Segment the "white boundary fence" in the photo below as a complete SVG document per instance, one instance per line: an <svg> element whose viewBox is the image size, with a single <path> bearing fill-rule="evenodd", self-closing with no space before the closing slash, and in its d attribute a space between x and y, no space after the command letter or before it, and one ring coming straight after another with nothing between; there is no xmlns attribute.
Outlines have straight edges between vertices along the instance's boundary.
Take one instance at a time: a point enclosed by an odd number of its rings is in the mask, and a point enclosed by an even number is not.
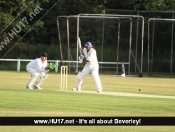
<svg viewBox="0 0 175 132"><path fill-rule="evenodd" d="M29 62L33 60L34 59L0 59L0 61L16 61L17 63L17 71L19 72L20 71L21 63L22 61L26 61ZM118 65L121 65L122 69L122 72L125 73L125 66L123 65L128 64L129 66L129 62L99 62L99 64L104 64L102 65L107 64L112 64L117 66L118 68ZM66 63L70 62L71 63L75 63L76 65L77 61L68 61L54 60L46 60L49 62L55 62L56 65L55 72L58 72L59 67L61 62ZM101 67L104 68L106 67Z"/></svg>
<svg viewBox="0 0 175 132"><path fill-rule="evenodd" d="M17 71L20 71L21 63L22 61L26 61L29 62L33 60L34 59L0 59L0 61L16 61L17 63ZM58 66L59 62L62 62L58 60L46 60L49 62L55 62L56 65L55 72L58 72Z"/></svg>

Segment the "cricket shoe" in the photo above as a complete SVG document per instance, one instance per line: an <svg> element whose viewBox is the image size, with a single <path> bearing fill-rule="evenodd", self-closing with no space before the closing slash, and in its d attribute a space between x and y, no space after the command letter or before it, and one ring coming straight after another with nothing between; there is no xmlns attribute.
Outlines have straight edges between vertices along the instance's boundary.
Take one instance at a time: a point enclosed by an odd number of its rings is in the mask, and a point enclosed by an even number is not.
<svg viewBox="0 0 175 132"><path fill-rule="evenodd" d="M97 90L98 93L101 93L103 91L101 90Z"/></svg>
<svg viewBox="0 0 175 132"><path fill-rule="evenodd" d="M73 91L78 91L78 88L72 88Z"/></svg>
<svg viewBox="0 0 175 132"><path fill-rule="evenodd" d="M41 90L43 89L39 86L34 85L34 89L38 89Z"/></svg>
<svg viewBox="0 0 175 132"><path fill-rule="evenodd" d="M76 88L72 88L73 91L81 91L79 89L75 87Z"/></svg>
<svg viewBox="0 0 175 132"><path fill-rule="evenodd" d="M125 77L125 73L124 73L120 75L123 77Z"/></svg>
<svg viewBox="0 0 175 132"><path fill-rule="evenodd" d="M32 89L33 89L33 88L27 85L26 88L26 89L30 89L28 90Z"/></svg>

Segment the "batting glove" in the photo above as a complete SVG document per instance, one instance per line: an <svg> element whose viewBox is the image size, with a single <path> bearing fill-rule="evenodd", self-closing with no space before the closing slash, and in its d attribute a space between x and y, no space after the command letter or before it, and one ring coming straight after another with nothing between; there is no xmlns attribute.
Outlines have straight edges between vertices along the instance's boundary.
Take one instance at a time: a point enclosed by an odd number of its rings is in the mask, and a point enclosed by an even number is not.
<svg viewBox="0 0 175 132"><path fill-rule="evenodd" d="M79 57L79 63L82 64L83 60L82 58L85 56L82 55L80 56Z"/></svg>
<svg viewBox="0 0 175 132"><path fill-rule="evenodd" d="M80 57L79 55L80 59L84 60L83 59L85 58L84 55L80 55Z"/></svg>
<svg viewBox="0 0 175 132"><path fill-rule="evenodd" d="M82 64L83 60L81 59L80 58L79 63Z"/></svg>

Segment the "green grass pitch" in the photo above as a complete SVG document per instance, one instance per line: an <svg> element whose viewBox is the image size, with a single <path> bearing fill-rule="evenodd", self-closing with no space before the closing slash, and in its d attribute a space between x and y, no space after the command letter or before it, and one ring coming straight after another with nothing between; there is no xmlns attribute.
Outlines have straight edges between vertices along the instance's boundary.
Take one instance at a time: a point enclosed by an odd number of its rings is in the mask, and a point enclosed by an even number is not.
<svg viewBox="0 0 175 132"><path fill-rule="evenodd" d="M130 116L134 117L141 116L175 116L175 94L175 78L158 78L144 77L140 78L134 77L120 77L99 75L102 81L103 91L102 93L97 93L96 90L95 85L90 75L86 76L83 83L81 92L74 92L70 90L74 87L76 82L76 75L68 75L68 91L60 91L60 74L58 73L51 72L48 77L41 86L44 90L26 90L25 86L28 81L30 75L26 72L4 71L0 71L1 78L0 81L0 116L54 116L52 117L59 116L100 116L115 117ZM116 131L123 132L129 131L130 132L171 132L175 131L175 126L0 126L0 130L4 132L34 132L38 131L47 132L63 132L83 132L81 131L90 132L112 132ZM141 96L128 96L126 95L135 94ZM117 95L117 93L125 93L125 96L121 95ZM151 95L154 97L143 97L146 95ZM171 98L160 98L162 97L173 97ZM141 88L141 91L137 90Z"/></svg>

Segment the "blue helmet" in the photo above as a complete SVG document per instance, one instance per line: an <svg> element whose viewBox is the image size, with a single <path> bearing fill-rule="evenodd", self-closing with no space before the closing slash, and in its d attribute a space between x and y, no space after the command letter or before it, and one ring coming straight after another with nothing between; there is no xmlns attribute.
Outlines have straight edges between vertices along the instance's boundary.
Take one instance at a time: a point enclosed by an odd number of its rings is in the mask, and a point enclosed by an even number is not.
<svg viewBox="0 0 175 132"><path fill-rule="evenodd" d="M91 42L86 42L85 45L87 47L93 47Z"/></svg>

